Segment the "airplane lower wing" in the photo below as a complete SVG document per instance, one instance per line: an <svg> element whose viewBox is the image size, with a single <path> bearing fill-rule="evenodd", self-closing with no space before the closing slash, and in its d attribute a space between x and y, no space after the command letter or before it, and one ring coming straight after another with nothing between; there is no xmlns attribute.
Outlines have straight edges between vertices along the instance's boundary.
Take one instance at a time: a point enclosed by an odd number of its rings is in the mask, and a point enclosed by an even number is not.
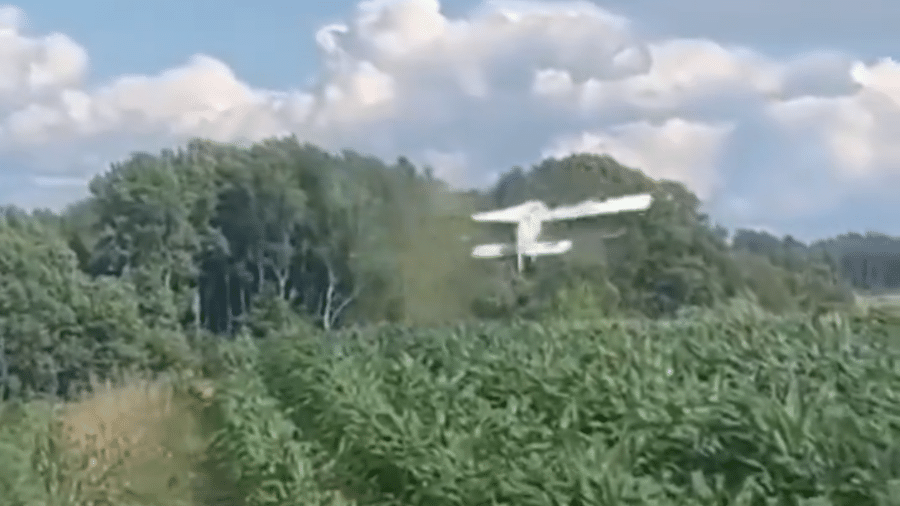
<svg viewBox="0 0 900 506"><path fill-rule="evenodd" d="M549 211L545 219L550 220L562 220L573 219L608 214L631 211L639 211L648 209L652 203L652 198L651 194L637 194L599 201L589 200L573 206L564 206L558 207Z"/></svg>
<svg viewBox="0 0 900 506"><path fill-rule="evenodd" d="M515 255L516 253L516 248L514 244L506 243L497 243L493 244L485 244L476 246L472 252L472 256L476 258L498 258Z"/></svg>
<svg viewBox="0 0 900 506"><path fill-rule="evenodd" d="M538 242L525 246L520 252L525 256L534 256L555 255L565 253L571 249L573 244L571 240L561 240L563 241L551 242Z"/></svg>
<svg viewBox="0 0 900 506"><path fill-rule="evenodd" d="M564 253L568 251L572 248L573 244L571 240L563 240L554 242L537 242L523 246L519 253L524 256L528 256L532 257L536 256L555 255ZM495 243L493 244L485 244L476 246L472 252L472 256L476 258L499 258L517 255L516 245L511 243Z"/></svg>

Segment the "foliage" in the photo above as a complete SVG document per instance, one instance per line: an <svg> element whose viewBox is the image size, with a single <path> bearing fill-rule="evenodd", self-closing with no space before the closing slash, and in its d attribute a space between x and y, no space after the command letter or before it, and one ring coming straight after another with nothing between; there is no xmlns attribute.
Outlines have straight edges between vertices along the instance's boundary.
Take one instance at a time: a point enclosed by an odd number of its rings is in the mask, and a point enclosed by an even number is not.
<svg viewBox="0 0 900 506"><path fill-rule="evenodd" d="M150 329L140 315L138 298L133 285L105 277L91 279L79 270L75 256L54 232L32 218L0 219L0 283L0 386L11 395L66 395L86 386L89 375L94 374L105 377L117 371L136 368L173 366L189 357L182 348L180 357L164 357L163 350L153 347Z"/></svg>
<svg viewBox="0 0 900 506"><path fill-rule="evenodd" d="M314 478L314 445L299 440L297 429L281 409L277 401L270 396L255 370L258 352L252 341L240 339L223 347L228 372L220 385L216 401L220 422L211 450L213 457L220 467L225 469L230 479L236 486L235 494L243 499L246 506L285 505L316 506L354 504L335 491L322 491Z"/></svg>
<svg viewBox="0 0 900 506"><path fill-rule="evenodd" d="M528 170L514 168L486 191L457 191L400 157L394 165L349 151L332 154L288 136L241 147L196 140L175 151L134 154L90 182L91 196L61 218L60 234L90 275L112 275L134 287L141 316L151 327L233 334L239 330L259 297L280 297L287 308L325 329L344 325L386 322L432 325L477 317L539 317L574 290L617 295L610 311L669 317L680 306L711 305L749 287L770 308L814 307L819 292L841 299L834 265L824 266L797 241L773 238L756 251L749 266L726 245L721 227L713 226L700 211L700 200L680 183L654 180L605 156L581 155L546 160ZM509 264L472 260L467 253L473 241L509 239L509 228L476 227L466 216L486 207L514 205L535 197L554 205L637 192L651 192L656 199L648 212L549 226L547 236L566 234L577 246L558 263L546 258L532 265L526 281L510 274ZM755 245L745 230L735 238L737 253ZM584 272L602 271L578 287ZM620 238L604 239L610 230L625 230Z"/></svg>
<svg viewBox="0 0 900 506"><path fill-rule="evenodd" d="M514 168L486 191L458 191L402 158L391 164L349 151L332 154L288 136L242 147L195 140L176 150L133 154L90 182L91 196L60 214L0 208L0 463L0 495L7 504L185 504L233 500L252 505L301 504L443 505L534 504L896 504L898 371L895 345L900 313L886 302L856 304L831 251L843 242L805 245L793 239L739 230L729 247L726 231L700 212L701 201L680 183L654 180L605 156L581 155L544 161L528 170ZM554 205L637 192L651 192L655 199L649 211L548 226L547 236L574 239L570 254L529 263L523 275L510 263L475 260L468 253L473 242L509 240L510 228L476 227L468 217L472 212L538 198ZM199 371L209 383L192 393L190 376ZM104 383L127 373L153 381ZM893 243L869 233L868 242L885 248ZM49 405L41 396L69 401Z"/></svg>
<svg viewBox="0 0 900 506"><path fill-rule="evenodd" d="M299 428L334 457L334 468L349 484L375 497L365 504L723 504L798 503L835 504L887 504L893 502L900 477L897 461L898 415L892 401L900 388L896 343L854 329L840 319L821 319L815 323L801 317L774 317L736 307L729 314L668 322L599 320L560 322L553 325L475 326L430 331L391 326L345 333L337 350L283 337L264 341L259 371Z"/></svg>
<svg viewBox="0 0 900 506"><path fill-rule="evenodd" d="M36 449L36 443L42 435L41 431L52 414L52 407L46 402L35 402L27 404L19 402L7 402L0 405L0 479L0 495L3 499L3 503L12 506L28 506L47 503L47 492L42 486L31 465L31 457Z"/></svg>

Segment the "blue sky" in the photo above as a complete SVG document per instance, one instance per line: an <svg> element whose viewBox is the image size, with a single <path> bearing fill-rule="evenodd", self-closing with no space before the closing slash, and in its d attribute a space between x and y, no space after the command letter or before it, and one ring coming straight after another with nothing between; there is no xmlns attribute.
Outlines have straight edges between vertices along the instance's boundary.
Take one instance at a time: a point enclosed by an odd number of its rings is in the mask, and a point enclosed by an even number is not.
<svg viewBox="0 0 900 506"><path fill-rule="evenodd" d="M340 20L355 8L355 2L343 0L328 2L306 2L275 0L238 1L230 0L157 0L150 2L126 2L111 0L85 0L74 2L57 0L21 5L28 18L29 31L40 35L60 30L88 49L92 62L90 82L100 84L124 73L151 74L182 64L190 54L204 53L227 62L241 78L255 87L297 87L315 71L317 55L313 34L323 24Z"/></svg>
<svg viewBox="0 0 900 506"><path fill-rule="evenodd" d="M574 152L608 153L652 176L682 181L701 196L713 218L730 227L762 228L807 239L844 232L874 230L900 235L900 200L894 197L900 181L900 152L892 138L900 125L900 69L894 20L900 19L900 3L874 0L776 1L655 0L492 2L445 0L290 2L278 0L156 0L149 2L43 0L0 7L0 201L57 208L83 195L85 180L135 149L155 150L198 135L225 141L253 140L287 131L331 149L348 147L390 158L402 153L433 166L444 178L463 186L489 183L500 170Z"/></svg>

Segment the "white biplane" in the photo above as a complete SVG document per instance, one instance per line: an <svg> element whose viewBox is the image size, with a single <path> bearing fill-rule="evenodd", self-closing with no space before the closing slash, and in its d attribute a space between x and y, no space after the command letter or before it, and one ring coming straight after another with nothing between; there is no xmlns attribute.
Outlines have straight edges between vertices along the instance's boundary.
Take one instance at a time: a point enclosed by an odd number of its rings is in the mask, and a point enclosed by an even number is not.
<svg viewBox="0 0 900 506"><path fill-rule="evenodd" d="M535 200L504 209L484 212L472 215L473 220L482 222L517 223L515 243L498 243L477 245L472 252L474 258L497 258L516 256L518 271L523 271L523 257L533 258L538 256L563 254L572 248L572 240L563 240L552 242L542 242L538 240L544 222L579 219L589 217L632 211L640 211L648 209L652 202L652 196L648 194L638 194L601 200L587 200L575 205L558 207L550 209L541 201Z"/></svg>

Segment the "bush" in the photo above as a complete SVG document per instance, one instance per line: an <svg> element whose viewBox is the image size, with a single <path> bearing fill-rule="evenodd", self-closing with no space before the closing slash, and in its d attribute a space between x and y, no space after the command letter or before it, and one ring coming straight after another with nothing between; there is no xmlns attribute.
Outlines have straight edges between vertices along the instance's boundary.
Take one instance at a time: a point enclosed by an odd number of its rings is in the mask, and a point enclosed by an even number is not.
<svg viewBox="0 0 900 506"><path fill-rule="evenodd" d="M3 499L3 504L10 506L27 506L47 503L47 492L31 465L31 458L36 449L36 443L45 435L44 431L53 411L48 403L36 402L28 404L12 401L0 404L0 495Z"/></svg>

